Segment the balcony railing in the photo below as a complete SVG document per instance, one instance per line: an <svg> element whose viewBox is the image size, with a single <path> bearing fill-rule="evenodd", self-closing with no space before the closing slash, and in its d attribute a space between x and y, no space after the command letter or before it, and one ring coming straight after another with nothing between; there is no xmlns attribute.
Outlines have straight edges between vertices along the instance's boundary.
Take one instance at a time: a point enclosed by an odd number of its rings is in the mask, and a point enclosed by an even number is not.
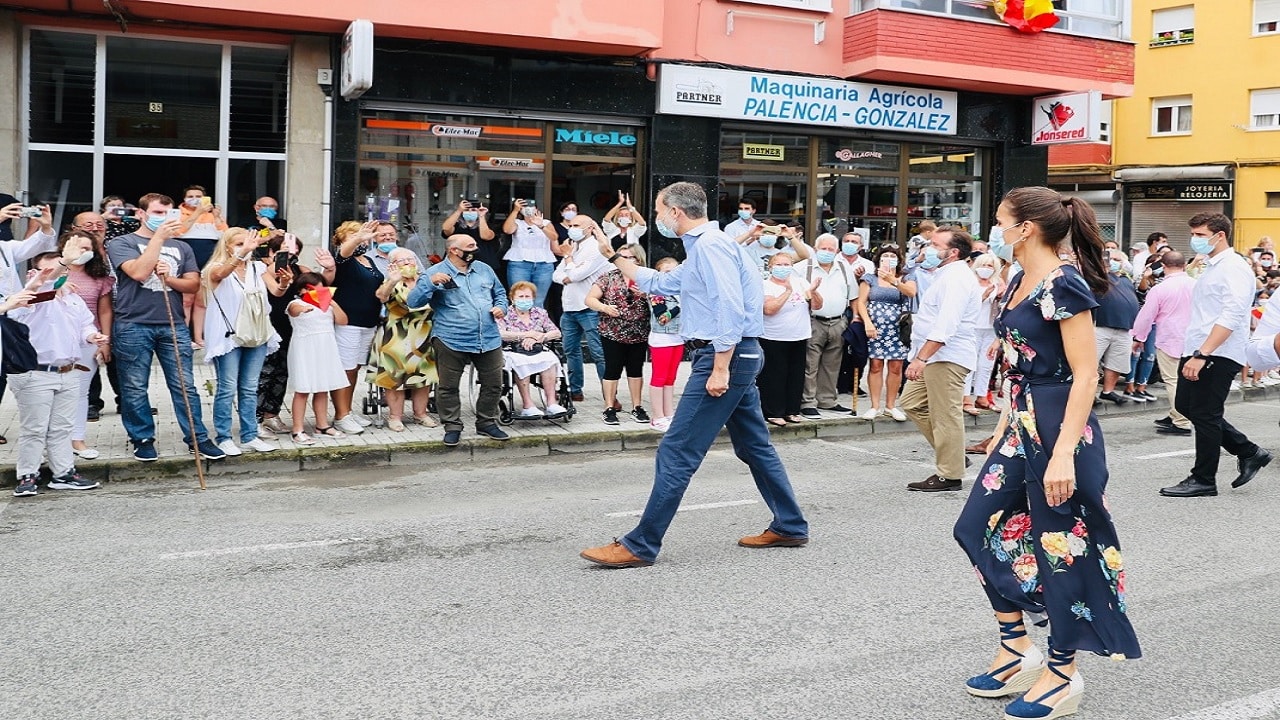
<svg viewBox="0 0 1280 720"><path fill-rule="evenodd" d="M1177 45L1190 44L1194 42L1194 31L1190 29L1173 31L1158 33L1149 43L1149 47L1153 48Z"/></svg>
<svg viewBox="0 0 1280 720"><path fill-rule="evenodd" d="M1114 40L1129 40L1129 30L1125 8L1126 3L1119 0L1057 0L1055 10L1061 21L1048 32L1055 32ZM850 15L877 9L897 10L947 16L959 19L1003 25L995 13L992 0L850 0Z"/></svg>

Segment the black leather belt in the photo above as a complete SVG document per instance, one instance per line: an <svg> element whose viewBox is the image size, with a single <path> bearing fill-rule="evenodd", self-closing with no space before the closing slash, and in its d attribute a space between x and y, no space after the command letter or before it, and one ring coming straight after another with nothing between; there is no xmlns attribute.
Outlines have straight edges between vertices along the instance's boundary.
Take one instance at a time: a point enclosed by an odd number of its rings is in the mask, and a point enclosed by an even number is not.
<svg viewBox="0 0 1280 720"><path fill-rule="evenodd" d="M826 317L813 315L812 318L819 321L824 322L832 322L843 319L843 315L840 315L832 317Z"/></svg>

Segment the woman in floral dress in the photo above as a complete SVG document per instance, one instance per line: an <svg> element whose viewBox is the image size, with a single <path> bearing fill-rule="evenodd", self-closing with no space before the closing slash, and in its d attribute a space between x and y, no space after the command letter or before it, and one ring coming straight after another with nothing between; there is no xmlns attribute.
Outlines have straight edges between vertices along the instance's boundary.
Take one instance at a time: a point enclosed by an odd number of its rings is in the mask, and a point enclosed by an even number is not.
<svg viewBox="0 0 1280 720"><path fill-rule="evenodd" d="M1120 659L1140 657L1139 643L1127 616L1124 563L1105 493L1108 476L1102 433L1091 409L1098 378L1091 311L1108 286L1096 216L1089 204L1041 186L1011 190L1000 204L990 239L991 251L1006 261L1016 259L1024 270L1011 282L995 330L1002 347L1004 372L1011 390L1011 405L996 432L997 441L956 524L955 537L972 562L995 613L1001 632L1000 648L988 671L967 681L968 692L985 698L1025 693L1006 708L1006 718L1055 718L1075 713L1083 693L1083 681L1076 668L1075 651L1084 650ZM1051 628L1048 663L1026 634L1024 614ZM1074 248L1081 268L1062 263L1059 251Z"/></svg>
<svg viewBox="0 0 1280 720"><path fill-rule="evenodd" d="M404 432L403 412L406 392L411 402L413 422L429 427L438 427L438 422L427 413L431 387L438 382L434 351L430 344L432 309L428 306L413 308L408 306L407 297L418 277L417 255L407 249L398 248L389 255L388 273L385 280L375 291L375 297L386 305L386 321L374 350L378 367L372 378L374 384L383 388L388 412L387 428L394 432Z"/></svg>

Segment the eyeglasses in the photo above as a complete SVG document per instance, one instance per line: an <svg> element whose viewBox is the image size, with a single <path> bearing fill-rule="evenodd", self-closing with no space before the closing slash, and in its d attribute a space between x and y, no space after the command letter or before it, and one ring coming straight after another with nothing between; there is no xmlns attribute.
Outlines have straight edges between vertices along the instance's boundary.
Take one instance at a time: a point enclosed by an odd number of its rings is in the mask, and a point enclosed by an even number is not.
<svg viewBox="0 0 1280 720"><path fill-rule="evenodd" d="M636 259L634 255L624 255L620 253L619 252L618 257L626 259L633 260L633 261Z"/></svg>

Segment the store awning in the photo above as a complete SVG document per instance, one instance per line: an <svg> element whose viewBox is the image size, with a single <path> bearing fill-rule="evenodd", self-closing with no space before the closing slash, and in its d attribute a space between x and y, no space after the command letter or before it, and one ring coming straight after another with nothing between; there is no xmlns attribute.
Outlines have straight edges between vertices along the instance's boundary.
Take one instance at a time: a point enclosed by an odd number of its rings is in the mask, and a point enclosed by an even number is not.
<svg viewBox="0 0 1280 720"><path fill-rule="evenodd" d="M1234 176L1234 165L1199 165L1197 166L1179 166L1128 168L1115 171L1112 177L1119 182L1154 182L1184 180L1232 180Z"/></svg>

